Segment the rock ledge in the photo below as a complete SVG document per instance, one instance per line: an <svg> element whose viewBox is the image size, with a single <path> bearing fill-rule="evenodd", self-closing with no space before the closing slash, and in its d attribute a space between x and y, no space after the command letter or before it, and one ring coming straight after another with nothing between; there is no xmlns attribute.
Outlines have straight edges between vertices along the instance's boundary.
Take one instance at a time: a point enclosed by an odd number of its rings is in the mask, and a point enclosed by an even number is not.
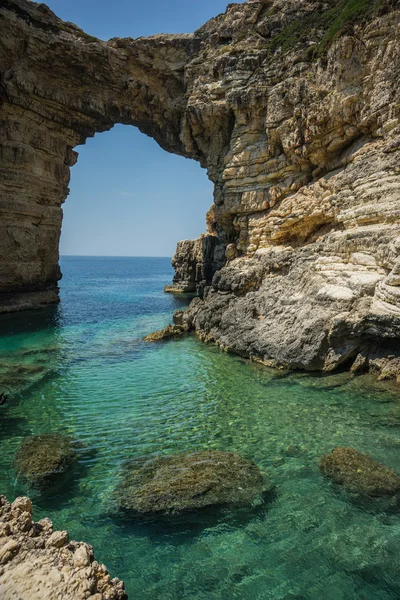
<svg viewBox="0 0 400 600"><path fill-rule="evenodd" d="M0 597L4 600L81 600L127 600L123 582L117 578L111 579L105 566L94 560L93 548L86 543L70 541L67 531L53 531L52 522L48 519L43 519L38 522L32 522L32 503L29 498L19 497L11 505L4 496L0 496Z"/></svg>

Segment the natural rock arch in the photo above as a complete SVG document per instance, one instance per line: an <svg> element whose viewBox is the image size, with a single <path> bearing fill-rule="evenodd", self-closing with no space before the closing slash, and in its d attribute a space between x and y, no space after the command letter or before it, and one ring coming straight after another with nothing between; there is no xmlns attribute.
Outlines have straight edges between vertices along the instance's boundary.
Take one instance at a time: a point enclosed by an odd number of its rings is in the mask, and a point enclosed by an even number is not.
<svg viewBox="0 0 400 600"><path fill-rule="evenodd" d="M46 6L24 0L2 0L0 7L0 132L0 193L0 311L40 306L57 300L58 244L62 215L61 206L68 192L69 170L77 158L73 147L116 123L132 124L155 139L165 150L201 161L215 185L214 204L207 217L208 232L217 237L210 254L211 267L197 269L204 244L180 246L176 260L178 282L185 279L187 269L210 280L221 259L221 247L228 244L228 266L217 272L203 299L194 302L187 317L200 336L268 364L329 370L359 355L358 366L365 366L365 356L398 354L400 329L400 185L398 168L400 151L399 44L400 18L396 0L361 0L357 3L284 0L253 0L228 6L227 10L191 35L160 35L147 38L101 41L89 36L74 25L60 20ZM212 261L215 244L218 260Z"/></svg>
<svg viewBox="0 0 400 600"><path fill-rule="evenodd" d="M116 123L135 125L143 132L153 137L167 151L204 160L200 151L186 146L183 134L186 105L184 78L184 66L199 50L200 40L193 35L161 36L136 40L112 40L106 43L88 36L72 24L62 22L43 4L39 5L23 0L2 2L0 9L0 28L2 33L0 45L1 75L1 200L0 285L2 310L39 306L56 300L59 274L58 247L62 216L61 206L67 195L71 167L78 157L74 147L96 133L110 129Z"/></svg>

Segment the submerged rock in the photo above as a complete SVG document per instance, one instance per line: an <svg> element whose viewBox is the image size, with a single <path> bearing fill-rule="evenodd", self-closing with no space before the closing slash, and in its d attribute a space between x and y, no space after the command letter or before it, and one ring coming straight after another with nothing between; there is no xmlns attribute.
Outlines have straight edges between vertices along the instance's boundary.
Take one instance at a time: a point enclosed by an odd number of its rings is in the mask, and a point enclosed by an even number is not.
<svg viewBox="0 0 400 600"><path fill-rule="evenodd" d="M71 600L82 600L83 598L115 600L127 600L123 582L116 578L111 579L105 566L94 560L93 548L84 542L69 541L69 537L66 531L53 532L52 523L48 518L34 523L32 517L32 502L27 498L17 498L11 505L4 496L0 496L0 595L3 600L50 600L61 598Z"/></svg>
<svg viewBox="0 0 400 600"><path fill-rule="evenodd" d="M45 366L37 364L33 364L19 363L11 360L0 362L0 384L4 395L13 395L21 392L27 389L41 380L51 372L49 368Z"/></svg>
<svg viewBox="0 0 400 600"><path fill-rule="evenodd" d="M400 495L400 476L395 470L377 462L367 455L349 447L337 447L329 454L324 455L320 460L319 466L322 473L336 483L343 486L349 492L376 498Z"/></svg>
<svg viewBox="0 0 400 600"><path fill-rule="evenodd" d="M51 487L55 483L59 481L62 476L66 474L77 458L77 443L70 437L57 434L44 434L27 437L23 440L17 452L15 459L15 467L18 477L26 481L31 487L42 490L47 487Z"/></svg>
<svg viewBox="0 0 400 600"><path fill-rule="evenodd" d="M144 341L151 342L155 342L160 341L171 338L180 336L187 332L187 327L179 325L175 325L168 324L164 329L156 331L148 335L144 339Z"/></svg>
<svg viewBox="0 0 400 600"><path fill-rule="evenodd" d="M250 505L266 493L272 491L273 487L267 475L260 470L255 464L233 453L207 450L193 453L165 456L160 456L155 458L143 457L130 461L126 464L122 480L116 492L116 500L119 508L134 515L174 515L207 507L236 506Z"/></svg>

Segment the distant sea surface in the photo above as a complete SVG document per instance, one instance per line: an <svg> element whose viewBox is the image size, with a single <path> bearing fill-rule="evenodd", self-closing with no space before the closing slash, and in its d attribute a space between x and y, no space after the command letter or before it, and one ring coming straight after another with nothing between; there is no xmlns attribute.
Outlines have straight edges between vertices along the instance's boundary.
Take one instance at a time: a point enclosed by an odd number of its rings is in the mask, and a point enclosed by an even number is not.
<svg viewBox="0 0 400 600"><path fill-rule="evenodd" d="M400 470L400 408L398 391L368 376L352 377L345 373L326 376L270 370L198 341L194 335L159 344L144 343L143 336L170 323L173 310L186 307L187 300L162 293L173 274L169 258L114 258L62 257L61 303L55 308L0 318L0 390L10 394L9 404L0 408L0 491L11 499L26 493L33 498L35 520L49 516L57 529L68 529L72 538L93 544L97 560L106 564L112 576L124 579L131 600L384 600L400 598L400 513L357 504L324 479L318 469L318 458L338 445L352 446ZM114 491L124 460L146 454L168 454L209 448L236 452L256 462L276 483L277 496L265 509L241 519L228 516L219 522L199 521L195 528L178 524L167 527L115 520L110 512ZM13 463L15 453L24 436L49 432L67 433L79 440L84 447L73 485L42 497L16 480Z"/></svg>

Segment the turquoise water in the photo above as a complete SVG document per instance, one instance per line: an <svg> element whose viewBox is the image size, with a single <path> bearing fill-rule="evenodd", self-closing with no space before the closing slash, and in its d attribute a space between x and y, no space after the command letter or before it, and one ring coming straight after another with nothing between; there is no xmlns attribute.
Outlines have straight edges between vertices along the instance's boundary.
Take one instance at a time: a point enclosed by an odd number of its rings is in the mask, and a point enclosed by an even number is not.
<svg viewBox="0 0 400 600"><path fill-rule="evenodd" d="M0 492L12 499L21 493L33 496L35 519L49 515L56 528L68 529L72 537L93 544L97 560L106 564L112 575L124 580L130 598L176 600L276 599L295 600L383 600L400 598L400 515L356 505L320 476L317 458L337 445L350 445L395 468L400 464L400 404L397 390L366 376L354 378L344 373L324 377L273 371L225 353L190 336L162 344L145 344L142 337L170 322L171 312L187 302L162 293L163 285L171 280L172 272L168 259L62 258L61 304L55 309L0 318L0 390L12 395L8 406L0 407ZM197 526L160 526L115 520L110 512L113 492L124 459L149 453L173 453L206 448L235 451L253 460L270 474L278 493L268 509L239 519L230 514L215 524L205 521ZM42 498L16 481L12 463L17 448L25 435L59 431L69 433L81 441L85 448L72 486Z"/></svg>

